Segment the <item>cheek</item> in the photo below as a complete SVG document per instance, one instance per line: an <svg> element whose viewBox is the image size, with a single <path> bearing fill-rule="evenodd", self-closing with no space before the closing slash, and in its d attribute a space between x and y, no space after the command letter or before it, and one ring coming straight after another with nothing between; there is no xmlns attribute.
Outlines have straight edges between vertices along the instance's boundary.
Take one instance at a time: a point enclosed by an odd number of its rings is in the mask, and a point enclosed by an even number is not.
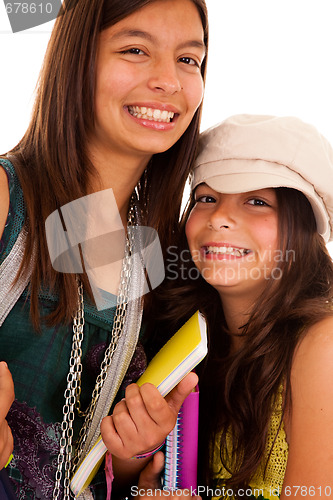
<svg viewBox="0 0 333 500"><path fill-rule="evenodd" d="M189 247L192 253L199 249L199 243L198 239L202 233L204 229L204 225L205 223L202 214L196 212L195 207L190 214L186 224L185 231Z"/></svg>
<svg viewBox="0 0 333 500"><path fill-rule="evenodd" d="M276 218L266 220L261 224L257 226L257 231L261 238L262 242L265 247L269 247L275 250L278 248L278 227Z"/></svg>
<svg viewBox="0 0 333 500"><path fill-rule="evenodd" d="M202 258L200 250L200 244L198 238L202 232L202 223L200 219L195 212L196 211L192 212L186 224L185 231L191 256L194 263L199 270L201 269L201 264Z"/></svg>
<svg viewBox="0 0 333 500"><path fill-rule="evenodd" d="M202 101L204 93L204 86L201 74L199 72L195 79L192 74L191 77L187 77L182 85L186 96L186 100L188 105L189 110L194 114L197 109L200 105Z"/></svg>
<svg viewBox="0 0 333 500"><path fill-rule="evenodd" d="M185 228L185 232L189 247L191 249L193 248L195 235L196 233L195 229L196 225L195 217L192 211L187 221Z"/></svg>
<svg viewBox="0 0 333 500"><path fill-rule="evenodd" d="M133 87L133 82L137 82L138 78L138 74L134 74L133 69L123 65L117 66L119 65L113 63L113 64L102 66L99 72L97 67L96 95L96 99L100 101L102 106L105 105L107 100L120 100L125 99L126 95Z"/></svg>

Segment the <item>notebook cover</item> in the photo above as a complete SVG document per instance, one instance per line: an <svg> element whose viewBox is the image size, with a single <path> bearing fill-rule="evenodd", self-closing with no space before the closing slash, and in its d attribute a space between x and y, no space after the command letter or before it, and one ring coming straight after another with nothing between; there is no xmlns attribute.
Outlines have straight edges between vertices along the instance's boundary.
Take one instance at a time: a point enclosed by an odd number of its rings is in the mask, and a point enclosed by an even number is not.
<svg viewBox="0 0 333 500"><path fill-rule="evenodd" d="M163 486L167 489L197 489L197 470L198 448L198 425L199 403L199 392L197 387L196 391L191 393L185 400L180 410L175 427L167 437L166 441L165 464Z"/></svg>

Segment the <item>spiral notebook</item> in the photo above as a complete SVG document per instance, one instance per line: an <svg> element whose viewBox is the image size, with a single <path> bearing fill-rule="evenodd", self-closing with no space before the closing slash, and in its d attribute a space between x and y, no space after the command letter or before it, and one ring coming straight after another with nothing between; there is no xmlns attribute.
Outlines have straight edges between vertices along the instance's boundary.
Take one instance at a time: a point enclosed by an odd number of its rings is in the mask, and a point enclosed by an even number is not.
<svg viewBox="0 0 333 500"><path fill-rule="evenodd" d="M165 464L163 480L163 485L164 489L169 490L183 489L196 490L197 486L197 470L198 448L198 425L199 403L199 391L197 386L195 391L190 393L184 402L180 410L175 427L166 438L165 453Z"/></svg>
<svg viewBox="0 0 333 500"><path fill-rule="evenodd" d="M204 358L207 353L207 342L206 323L204 318L198 310L173 336L162 348L151 361L146 370L136 383L140 386L148 382L155 385L163 397L167 394ZM103 460L107 449L100 435L96 443L81 463L71 479L70 485L71 489L75 496L80 495L88 486L97 472Z"/></svg>

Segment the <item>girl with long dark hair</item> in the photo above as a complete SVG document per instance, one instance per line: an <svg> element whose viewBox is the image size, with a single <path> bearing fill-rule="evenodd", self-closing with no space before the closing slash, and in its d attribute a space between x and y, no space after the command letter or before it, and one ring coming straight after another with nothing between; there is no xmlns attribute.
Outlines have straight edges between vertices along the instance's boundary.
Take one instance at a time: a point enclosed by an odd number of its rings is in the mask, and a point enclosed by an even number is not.
<svg viewBox="0 0 333 500"><path fill-rule="evenodd" d="M0 291L1 359L7 362L13 376L16 398L7 417L15 442L12 460L6 469L18 498L70 498L69 480L74 469L97 439L102 418L107 414L126 373L126 383L136 378L145 368L145 354L138 337L141 323L142 299L128 300L137 266L129 272L132 248L128 237L120 287L123 292L117 306L99 309L95 306L92 286L85 272L62 272L51 264L45 221L56 213L64 233L70 236L63 210L75 200L112 189L122 225L149 226L157 231L163 254L172 242L179 216L183 188L195 154L198 135L205 74L208 35L205 0L76 0L64 3L64 10L56 21L47 50L37 87L35 103L28 131L14 149L1 157L0 180ZM86 498L106 498L106 482L102 472L94 482ZM139 440L131 443L120 458L146 451ZM126 471L135 474L145 461L129 461ZM83 210L73 225L72 231L87 217ZM151 439L152 448L162 440L163 432ZM1 447L0 451L8 456L8 446ZM167 428L175 417L169 413Z"/></svg>
<svg viewBox="0 0 333 500"><path fill-rule="evenodd" d="M168 318L167 327L171 330L199 308L206 316L209 327L209 354L198 370L200 393L200 433L199 472L203 495L225 498L319 498L332 495L333 400L332 396L333 308L333 263L325 244L333 237L333 150L325 138L312 126L292 117L238 115L203 133L192 177L192 199L184 220L183 240L180 249L179 287L170 279L167 299L158 312L161 323L157 336L163 336L163 322ZM191 250L192 262L188 263L186 249ZM176 277L175 266L169 274Z"/></svg>

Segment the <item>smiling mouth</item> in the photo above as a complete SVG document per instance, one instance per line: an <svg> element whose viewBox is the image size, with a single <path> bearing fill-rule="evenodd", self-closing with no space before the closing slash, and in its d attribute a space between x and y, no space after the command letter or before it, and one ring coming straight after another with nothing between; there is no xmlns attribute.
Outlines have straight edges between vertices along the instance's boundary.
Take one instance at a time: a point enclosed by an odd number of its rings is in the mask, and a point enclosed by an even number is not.
<svg viewBox="0 0 333 500"><path fill-rule="evenodd" d="M214 246L204 246L203 248L205 255L215 254L216 255L228 255L238 257L242 257L251 253L251 250L243 248L220 246L222 247Z"/></svg>
<svg viewBox="0 0 333 500"><path fill-rule="evenodd" d="M130 114L136 118L141 119L158 122L171 123L177 114L171 111L164 110L146 107L134 106L128 106L128 110Z"/></svg>

